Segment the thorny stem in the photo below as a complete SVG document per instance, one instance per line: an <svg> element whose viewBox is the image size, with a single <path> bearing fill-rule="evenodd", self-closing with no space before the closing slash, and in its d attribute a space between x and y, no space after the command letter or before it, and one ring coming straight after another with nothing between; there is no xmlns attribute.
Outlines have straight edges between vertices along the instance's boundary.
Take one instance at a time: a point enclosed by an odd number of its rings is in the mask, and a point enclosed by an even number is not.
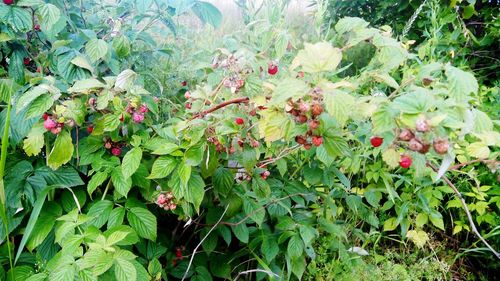
<svg viewBox="0 0 500 281"><path fill-rule="evenodd" d="M463 163L452 166L447 170L456 170L460 168L474 163L481 162L486 164L491 163L492 163L496 165L500 165L500 161L494 160L480 159L477 159L469 161Z"/></svg>
<svg viewBox="0 0 500 281"><path fill-rule="evenodd" d="M500 258L500 253L497 252L481 235L475 225L471 214L463 197L459 191L453 183L444 175L443 175L442 179L446 182L448 186L452 189L460 201L464 210L465 211L472 231L499 260ZM438 168L429 162L427 162L427 166L431 168L436 172L438 172Z"/></svg>
<svg viewBox="0 0 500 281"><path fill-rule="evenodd" d="M209 109L198 113L193 116L192 119L202 118L208 114L227 106L233 104L247 103L249 100L249 98L247 97L241 97L239 98L235 98L219 104Z"/></svg>

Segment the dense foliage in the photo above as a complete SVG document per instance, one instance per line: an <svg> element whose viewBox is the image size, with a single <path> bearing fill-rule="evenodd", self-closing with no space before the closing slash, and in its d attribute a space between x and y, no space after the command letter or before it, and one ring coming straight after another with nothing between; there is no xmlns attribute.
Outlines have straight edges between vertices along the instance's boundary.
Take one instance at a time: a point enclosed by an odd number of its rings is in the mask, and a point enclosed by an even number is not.
<svg viewBox="0 0 500 281"><path fill-rule="evenodd" d="M447 244L436 244L433 239L453 241L455 254L479 256L487 269L498 267L498 231L500 200L497 177L499 136L497 115L493 115L496 89L481 85L472 73L440 57L439 41L415 50L410 41L399 41L389 27L375 27L359 17L341 17L325 31L321 10L316 16L316 32L289 29L283 13L286 1L276 5L265 5L254 13L244 14L249 24L219 40L212 28L222 26L221 14L213 5L202 1L83 1L4 0L0 7L2 75L0 97L4 105L0 118L3 129L0 196L2 216L0 280L122 280L303 279L335 279L343 271L358 277L357 272L373 271L372 278L403 275L401 265L377 255L377 248L409 247L414 253L407 258L408 279L439 279L451 275L443 257L433 256L426 272L410 263ZM185 14L194 14L207 26L198 34L179 23ZM360 259L370 258L380 265L377 271Z"/></svg>

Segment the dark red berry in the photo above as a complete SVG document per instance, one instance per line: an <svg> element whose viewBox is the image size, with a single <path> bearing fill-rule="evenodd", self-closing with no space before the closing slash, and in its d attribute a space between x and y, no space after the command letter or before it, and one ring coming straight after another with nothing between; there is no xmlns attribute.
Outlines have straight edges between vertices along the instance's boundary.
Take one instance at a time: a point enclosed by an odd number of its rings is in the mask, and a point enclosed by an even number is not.
<svg viewBox="0 0 500 281"><path fill-rule="evenodd" d="M415 138L414 138L410 140L408 144L409 149L413 151L419 151L423 149L423 145L420 141Z"/></svg>
<svg viewBox="0 0 500 281"><path fill-rule="evenodd" d="M40 25L39 24L35 24L33 28L35 31L40 31L41 29Z"/></svg>
<svg viewBox="0 0 500 281"><path fill-rule="evenodd" d="M316 103L314 104L313 104L311 108L311 113L312 111L313 116L318 116L323 112L323 108L320 104Z"/></svg>
<svg viewBox="0 0 500 281"><path fill-rule="evenodd" d="M120 156L122 151L121 150L121 149L117 147L113 147L111 151L114 156Z"/></svg>
<svg viewBox="0 0 500 281"><path fill-rule="evenodd" d="M370 140L371 145L374 147L380 147L383 143L383 138L378 136L373 136Z"/></svg>
<svg viewBox="0 0 500 281"><path fill-rule="evenodd" d="M88 134L92 134L92 133L94 129L95 128L91 125L87 127L87 132Z"/></svg>
<svg viewBox="0 0 500 281"><path fill-rule="evenodd" d="M46 120L51 116L50 114L46 113L45 112L42 116L43 119Z"/></svg>
<svg viewBox="0 0 500 281"><path fill-rule="evenodd" d="M7 5L12 5L14 2L14 0L3 0L3 3Z"/></svg>
<svg viewBox="0 0 500 281"><path fill-rule="evenodd" d="M265 172L261 173L261 178L265 180L269 177L267 176L270 176L270 172L268 171L263 171Z"/></svg>
<svg viewBox="0 0 500 281"><path fill-rule="evenodd" d="M244 119L242 118L236 118L235 121L235 123L239 125L243 125L244 123Z"/></svg>
<svg viewBox="0 0 500 281"><path fill-rule="evenodd" d="M188 102L185 104L185 106L187 109L191 109L192 108L192 104Z"/></svg>
<svg viewBox="0 0 500 281"><path fill-rule="evenodd" d="M273 62L272 62L268 64L268 74L273 75L277 74L278 72L278 65Z"/></svg>
<svg viewBox="0 0 500 281"><path fill-rule="evenodd" d="M31 63L31 59L27 57L23 59L23 62L25 66L27 66Z"/></svg>
<svg viewBox="0 0 500 281"><path fill-rule="evenodd" d="M303 145L307 143L307 141L306 137L299 135L295 137L295 141L299 144L302 144Z"/></svg>
<svg viewBox="0 0 500 281"><path fill-rule="evenodd" d="M296 117L296 120L297 122L303 124L301 123L306 123L308 119L306 115L300 115Z"/></svg>
<svg viewBox="0 0 500 281"><path fill-rule="evenodd" d="M401 167L406 169L410 167L412 164L412 160L410 156L406 155L402 156L399 163Z"/></svg>
<svg viewBox="0 0 500 281"><path fill-rule="evenodd" d="M313 147L312 146L310 143L307 143L303 145L304 149L309 150Z"/></svg>
<svg viewBox="0 0 500 281"><path fill-rule="evenodd" d="M183 87L187 86L187 82L186 81L182 81L181 84L182 88Z"/></svg>
<svg viewBox="0 0 500 281"><path fill-rule="evenodd" d="M182 258L182 252L179 248L177 249L176 250L176 257L178 258Z"/></svg>

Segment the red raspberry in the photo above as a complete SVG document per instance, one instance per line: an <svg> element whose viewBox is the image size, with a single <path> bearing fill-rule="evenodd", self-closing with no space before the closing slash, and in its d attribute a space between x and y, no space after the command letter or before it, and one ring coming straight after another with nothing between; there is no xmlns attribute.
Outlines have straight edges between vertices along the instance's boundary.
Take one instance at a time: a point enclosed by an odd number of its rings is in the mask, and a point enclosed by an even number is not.
<svg viewBox="0 0 500 281"><path fill-rule="evenodd" d="M410 156L406 155L405 155L403 156L402 156L400 161L399 163L401 167L406 169L410 167L412 164L412 160Z"/></svg>
<svg viewBox="0 0 500 281"><path fill-rule="evenodd" d="M191 109L192 108L192 104L188 102L185 104L186 109Z"/></svg>
<svg viewBox="0 0 500 281"><path fill-rule="evenodd" d="M186 91L184 95L184 96L186 99L190 99L191 98L191 94L190 91Z"/></svg>
<svg viewBox="0 0 500 281"><path fill-rule="evenodd" d="M181 84L182 88L183 87L187 86L187 82L186 81L182 81Z"/></svg>
<svg viewBox="0 0 500 281"><path fill-rule="evenodd" d="M309 128L312 130L314 130L318 128L320 124L321 123L317 120L311 120L309 123Z"/></svg>
<svg viewBox="0 0 500 281"><path fill-rule="evenodd" d="M320 136L313 136L312 138L312 142L316 147L317 145L317 147L322 145L323 141L323 138Z"/></svg>
<svg viewBox="0 0 500 281"><path fill-rule="evenodd" d="M163 205L168 202L166 201L168 200L165 194L160 194L157 199L156 203L159 205Z"/></svg>
<svg viewBox="0 0 500 281"><path fill-rule="evenodd" d="M50 130L52 134L53 133L55 135L59 134L62 130L62 128L60 127L57 127L53 128Z"/></svg>
<svg viewBox="0 0 500 281"><path fill-rule="evenodd" d="M92 134L92 133L94 129L95 128L91 125L87 127L87 132L88 134Z"/></svg>
<svg viewBox="0 0 500 281"><path fill-rule="evenodd" d="M27 66L31 63L31 59L27 57L25 58L24 58L23 62L25 66Z"/></svg>
<svg viewBox="0 0 500 281"><path fill-rule="evenodd" d="M263 171L265 172L261 173L261 178L265 180L269 177L267 176L270 176L270 172L268 171Z"/></svg>
<svg viewBox="0 0 500 281"><path fill-rule="evenodd" d="M141 124L144 120L144 115L145 114L141 113L134 112L132 118L134 122L139 124L140 122Z"/></svg>
<svg viewBox="0 0 500 281"><path fill-rule="evenodd" d="M313 115L314 116L318 116L323 112L323 108L320 104L316 103L312 105L312 111L311 111Z"/></svg>
<svg viewBox="0 0 500 281"><path fill-rule="evenodd" d="M299 144L303 144L302 145L307 143L307 141L306 137L299 135L295 137L295 141Z"/></svg>
<svg viewBox="0 0 500 281"><path fill-rule="evenodd" d="M115 156L120 156L122 151L120 148L116 147L114 147L113 149L112 147L111 153Z"/></svg>
<svg viewBox="0 0 500 281"><path fill-rule="evenodd" d="M438 138L433 141L433 147L437 154L445 154L448 152L449 148L449 143L448 139L444 138Z"/></svg>
<svg viewBox="0 0 500 281"><path fill-rule="evenodd" d="M44 122L44 128L48 130L51 130L57 127L57 123L53 120L51 118L47 118Z"/></svg>
<svg viewBox="0 0 500 281"><path fill-rule="evenodd" d="M236 124L239 125L243 125L244 123L244 119L242 118L236 118L235 121Z"/></svg>
<svg viewBox="0 0 500 281"><path fill-rule="evenodd" d="M145 104L144 104L140 106L139 111L141 113L147 113L149 110L147 105Z"/></svg>
<svg viewBox="0 0 500 281"><path fill-rule="evenodd" d="M43 119L46 120L51 116L50 114L46 113L45 112L42 116Z"/></svg>
<svg viewBox="0 0 500 281"><path fill-rule="evenodd" d="M278 65L273 62L272 62L268 64L268 74L273 75L277 74L278 72Z"/></svg>
<svg viewBox="0 0 500 281"><path fill-rule="evenodd" d="M370 140L371 145L374 147L378 147L382 145L383 143L383 138L378 136L373 136Z"/></svg>
<svg viewBox="0 0 500 281"><path fill-rule="evenodd" d="M8 5L12 5L14 2L14 0L3 0L4 4Z"/></svg>
<svg viewBox="0 0 500 281"><path fill-rule="evenodd" d="M39 24L35 24L33 28L35 31L40 31L41 29L40 25Z"/></svg>

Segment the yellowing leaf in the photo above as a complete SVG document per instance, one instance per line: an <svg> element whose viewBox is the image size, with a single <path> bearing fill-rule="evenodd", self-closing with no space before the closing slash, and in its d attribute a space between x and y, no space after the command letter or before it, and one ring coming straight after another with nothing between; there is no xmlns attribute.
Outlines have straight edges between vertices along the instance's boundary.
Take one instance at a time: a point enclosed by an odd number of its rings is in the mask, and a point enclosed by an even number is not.
<svg viewBox="0 0 500 281"><path fill-rule="evenodd" d="M105 84L94 78L88 78L90 79L79 80L75 82L73 86L68 89L68 92L73 93L85 93L87 94L96 89L104 88Z"/></svg>
<svg viewBox="0 0 500 281"><path fill-rule="evenodd" d="M74 148L71 136L69 132L63 130L57 137L55 141L54 145L48 157L47 163L49 167L55 170L64 164L70 161L73 154Z"/></svg>
<svg viewBox="0 0 500 281"><path fill-rule="evenodd" d="M325 99L325 105L327 112L335 118L339 124L339 125L343 127L349 119L352 111L352 108L355 102L355 98L352 96L342 91L338 90L331 93L325 93L324 97Z"/></svg>
<svg viewBox="0 0 500 281"><path fill-rule="evenodd" d="M39 154L44 145L44 134L46 131L41 121L33 126L23 143L23 148L25 152L28 156L35 156Z"/></svg>
<svg viewBox="0 0 500 281"><path fill-rule="evenodd" d="M425 231L419 230L409 230L407 234L407 238L413 242L417 247L422 248L429 239L429 237Z"/></svg>
<svg viewBox="0 0 500 281"><path fill-rule="evenodd" d="M260 135L264 138L266 142L272 142L284 138L288 129L290 128L291 124L290 119L283 113L269 110L263 111L262 117L259 121L259 131Z"/></svg>
<svg viewBox="0 0 500 281"><path fill-rule="evenodd" d="M486 143L482 142L475 142L477 143L473 143L466 147L466 150L469 155L478 158L488 158L489 154L490 154L490 150L487 145Z"/></svg>
<svg viewBox="0 0 500 281"><path fill-rule="evenodd" d="M302 65L302 70L309 73L314 73L326 71L331 71L335 70L341 61L342 57L342 53L340 49L333 47L330 43L326 42L318 42L320 43L313 44L305 43L305 48L301 50L293 61L290 69L294 69Z"/></svg>
<svg viewBox="0 0 500 281"><path fill-rule="evenodd" d="M391 148L390 148L385 151L384 151L382 155L382 159L385 161L388 166L392 168L396 168L399 164L400 159L400 155L395 149Z"/></svg>

